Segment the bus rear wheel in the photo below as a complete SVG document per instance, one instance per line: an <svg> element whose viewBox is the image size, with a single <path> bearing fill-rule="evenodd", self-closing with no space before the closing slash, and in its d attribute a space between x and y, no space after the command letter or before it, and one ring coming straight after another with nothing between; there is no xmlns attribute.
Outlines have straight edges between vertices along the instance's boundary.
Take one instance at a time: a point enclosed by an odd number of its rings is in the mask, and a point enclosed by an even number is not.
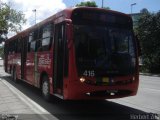
<svg viewBox="0 0 160 120"><path fill-rule="evenodd" d="M49 80L47 76L43 76L43 77L42 81L43 79L42 84L42 95L45 100L49 102L51 100L50 89L49 84Z"/></svg>

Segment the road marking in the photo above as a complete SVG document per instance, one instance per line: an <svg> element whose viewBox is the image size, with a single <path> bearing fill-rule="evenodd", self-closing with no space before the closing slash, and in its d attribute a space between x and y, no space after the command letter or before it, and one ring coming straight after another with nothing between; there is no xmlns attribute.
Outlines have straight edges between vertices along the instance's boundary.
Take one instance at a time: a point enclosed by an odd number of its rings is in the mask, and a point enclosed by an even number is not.
<svg viewBox="0 0 160 120"><path fill-rule="evenodd" d="M139 89L147 89L153 91L160 92L160 90L151 88L146 88L144 87Z"/></svg>
<svg viewBox="0 0 160 120"><path fill-rule="evenodd" d="M2 80L2 81L15 95L22 101L27 105L28 105L31 110L32 110L41 117L45 120L50 120L50 119L54 120L58 120L59 119L54 116L50 114L52 113L50 113L42 107L28 97L12 85L7 82L8 81ZM42 114L47 114L48 117L47 117L44 115Z"/></svg>
<svg viewBox="0 0 160 120"><path fill-rule="evenodd" d="M120 104L130 107L141 110L147 112L154 112L158 114L160 114L160 113L159 109L155 108L154 109L152 108L147 107L143 105L139 105L128 101L129 100L124 100L125 98L124 99L122 98L119 99L107 100L108 101L114 102ZM122 99L123 99L123 100L122 101Z"/></svg>

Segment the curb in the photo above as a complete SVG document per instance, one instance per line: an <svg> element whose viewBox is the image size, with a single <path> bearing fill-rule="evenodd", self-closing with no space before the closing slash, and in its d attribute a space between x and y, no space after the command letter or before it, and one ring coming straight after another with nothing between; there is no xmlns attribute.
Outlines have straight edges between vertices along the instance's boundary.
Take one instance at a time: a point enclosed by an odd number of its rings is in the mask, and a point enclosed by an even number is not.
<svg viewBox="0 0 160 120"><path fill-rule="evenodd" d="M156 77L160 77L160 74L156 74L148 73L139 73L139 75L149 76Z"/></svg>

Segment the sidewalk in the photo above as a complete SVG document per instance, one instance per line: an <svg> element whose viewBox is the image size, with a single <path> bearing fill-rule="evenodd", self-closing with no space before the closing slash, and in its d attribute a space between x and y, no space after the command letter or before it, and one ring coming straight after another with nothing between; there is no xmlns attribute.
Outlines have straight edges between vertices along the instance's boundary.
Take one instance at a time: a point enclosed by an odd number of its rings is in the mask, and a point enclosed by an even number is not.
<svg viewBox="0 0 160 120"><path fill-rule="evenodd" d="M18 115L19 116L18 114L31 114L34 112L30 109L28 109L30 108L26 105L13 93L12 92L9 88L5 85L4 80L0 79L0 112L1 116L0 118L5 117L8 113L8 115L13 114L16 116ZM31 119L30 116L26 116L25 115L26 119ZM24 120L24 115L23 118ZM35 120L35 117L34 118Z"/></svg>
<svg viewBox="0 0 160 120"><path fill-rule="evenodd" d="M11 119L12 117L12 120L57 120L57 118L53 116L47 111L39 105L26 96L20 91L5 80L4 81L3 76L4 76L8 75L2 70L4 68L0 67L0 120L6 120L5 118Z"/></svg>

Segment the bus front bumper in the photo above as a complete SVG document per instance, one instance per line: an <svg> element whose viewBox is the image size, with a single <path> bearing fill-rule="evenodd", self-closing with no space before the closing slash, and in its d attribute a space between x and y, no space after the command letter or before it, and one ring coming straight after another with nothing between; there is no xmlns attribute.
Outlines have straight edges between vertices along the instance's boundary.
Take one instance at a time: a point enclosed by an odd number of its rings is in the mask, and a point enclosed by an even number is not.
<svg viewBox="0 0 160 120"><path fill-rule="evenodd" d="M138 77L136 80L130 83L119 84L115 85L96 85L90 84L83 82L82 82L78 80L73 81L68 84L64 85L64 99L76 100L89 99L107 99L120 98L130 96L136 95L137 93L139 81Z"/></svg>

